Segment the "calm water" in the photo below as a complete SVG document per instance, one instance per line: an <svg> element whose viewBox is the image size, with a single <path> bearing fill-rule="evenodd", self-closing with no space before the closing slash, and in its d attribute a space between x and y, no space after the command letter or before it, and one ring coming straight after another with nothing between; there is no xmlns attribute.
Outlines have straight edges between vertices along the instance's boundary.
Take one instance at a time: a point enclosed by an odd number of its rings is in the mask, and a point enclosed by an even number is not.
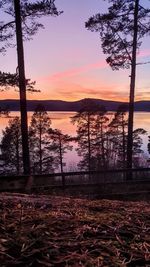
<svg viewBox="0 0 150 267"><path fill-rule="evenodd" d="M76 113L72 112L48 112L50 119L51 117L52 124L52 128L56 128L62 130L62 132L74 136L76 135L76 126L70 123L70 118ZM150 113L146 112L136 112L134 118L134 129L138 128L142 128L146 130L148 132L147 136L144 136L143 139L144 145L143 143L143 148L146 154L148 154L147 149L148 135L150 135ZM79 159L75 150L75 144L74 147L73 151L67 153L64 160L67 164L66 166L66 170L74 170L77 168L76 166L79 160ZM9 119L0 117L0 138L2 135L2 130L7 126L8 122ZM11 118L16 117L14 116L19 116L19 112L11 112L10 114ZM30 120L33 113L29 111L28 115L28 119L30 124ZM113 113L109 113L110 118L113 117Z"/></svg>

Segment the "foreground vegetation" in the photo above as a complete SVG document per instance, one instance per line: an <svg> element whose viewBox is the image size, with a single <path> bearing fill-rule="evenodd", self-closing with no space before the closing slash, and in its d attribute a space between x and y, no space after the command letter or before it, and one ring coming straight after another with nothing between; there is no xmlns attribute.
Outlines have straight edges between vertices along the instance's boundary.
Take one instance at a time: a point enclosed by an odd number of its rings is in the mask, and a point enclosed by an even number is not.
<svg viewBox="0 0 150 267"><path fill-rule="evenodd" d="M1 266L38 266L42 267L47 266L84 266L88 267L101 266L150 266L150 207L148 202L127 202L103 200L98 200L94 201L61 197L33 196L5 194L0 194L0 201L1 216L0 221L0 252Z"/></svg>

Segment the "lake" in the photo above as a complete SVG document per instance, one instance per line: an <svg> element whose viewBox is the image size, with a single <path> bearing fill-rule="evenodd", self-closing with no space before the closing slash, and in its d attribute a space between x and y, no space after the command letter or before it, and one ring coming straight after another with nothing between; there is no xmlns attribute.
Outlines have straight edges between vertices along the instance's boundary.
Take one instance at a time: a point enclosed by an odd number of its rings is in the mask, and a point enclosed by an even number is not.
<svg viewBox="0 0 150 267"><path fill-rule="evenodd" d="M48 112L50 119L51 117L52 124L52 128L56 128L62 130L63 133L68 134L74 136L76 135L76 126L70 123L70 119L73 115L74 117L75 112ZM148 157L147 147L148 137L149 134L150 136L150 113L146 112L135 112L134 119L134 129L138 128L142 128L146 130L148 133L147 135L143 137L143 148L145 152L145 153ZM65 156L64 161L64 162L68 163L66 165L65 171L72 171L77 170L77 164L79 160L79 158L75 150L76 144L75 144L73 150L68 152ZM2 137L2 130L7 126L8 122L9 119L7 118L0 117L0 137ZM19 112L11 112L10 114L11 118L16 117L14 116L19 116ZM28 112L28 118L30 124L31 117L33 113L34 112ZM112 112L108 114L110 118L114 116Z"/></svg>

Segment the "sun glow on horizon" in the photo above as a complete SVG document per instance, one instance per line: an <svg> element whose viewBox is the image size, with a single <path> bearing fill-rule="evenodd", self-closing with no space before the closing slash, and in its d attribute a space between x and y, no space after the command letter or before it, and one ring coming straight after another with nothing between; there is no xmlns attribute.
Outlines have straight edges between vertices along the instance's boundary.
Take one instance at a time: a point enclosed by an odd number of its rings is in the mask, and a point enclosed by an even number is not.
<svg viewBox="0 0 150 267"><path fill-rule="evenodd" d="M90 89L88 93L88 94L84 92L74 93L72 97L71 94L68 93L68 97L67 94L67 90L64 97L64 92L61 97L61 93L58 94L58 93L51 95L47 94L47 92L33 93L27 93L27 100L56 100L69 101L73 102L74 101L78 101L82 99L89 98L107 100L111 101L128 102L129 100L129 98L127 94L123 95L125 96L120 97L121 94L112 90L108 91L109 90L101 90L103 91L96 89ZM18 99L19 101L19 93L14 91L6 94L6 92L1 92L0 100L6 100L11 99L15 100ZM150 101L150 93L142 95L141 96L139 92L135 98L135 101ZM92 92L96 91L93 94Z"/></svg>

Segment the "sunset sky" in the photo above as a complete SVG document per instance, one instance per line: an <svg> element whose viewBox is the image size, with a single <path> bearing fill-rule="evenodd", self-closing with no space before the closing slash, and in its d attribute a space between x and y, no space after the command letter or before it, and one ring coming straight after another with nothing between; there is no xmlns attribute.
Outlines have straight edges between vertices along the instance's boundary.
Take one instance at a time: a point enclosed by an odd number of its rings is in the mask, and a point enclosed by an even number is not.
<svg viewBox="0 0 150 267"><path fill-rule="evenodd" d="M84 98L96 98L127 101L128 98L130 78L129 80L130 70L112 71L105 61L105 56L102 52L98 33L93 33L85 28L85 23L89 17L97 13L106 11L106 1L98 0L56 0L56 5L59 11L63 9L64 13L58 17L49 17L41 19L46 29L39 31L37 35L33 37L33 40L24 43L26 76L36 81L36 88L41 90L41 93L32 94L28 94L28 99L45 99L76 100ZM137 66L136 99L150 100L150 64ZM0 55L0 71L6 71L15 72L17 66L16 53L16 48L9 48L5 56ZM138 56L138 62L150 61L150 39L148 36L143 42L140 53ZM18 93L12 89L8 91L0 93L0 99L9 98L18 98Z"/></svg>

